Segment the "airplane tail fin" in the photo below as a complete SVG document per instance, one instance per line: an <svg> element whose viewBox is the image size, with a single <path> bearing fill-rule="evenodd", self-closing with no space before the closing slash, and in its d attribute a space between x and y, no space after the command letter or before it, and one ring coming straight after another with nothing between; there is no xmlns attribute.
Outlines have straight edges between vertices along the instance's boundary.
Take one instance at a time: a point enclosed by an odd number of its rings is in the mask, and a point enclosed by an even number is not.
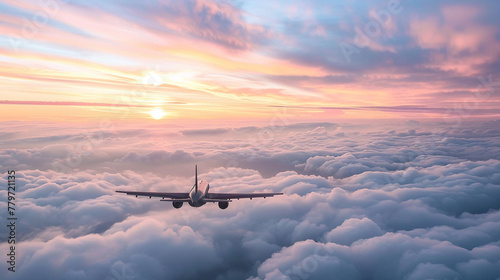
<svg viewBox="0 0 500 280"><path fill-rule="evenodd" d="M199 192L198 191L198 187L197 172L197 165L195 165L195 193Z"/></svg>

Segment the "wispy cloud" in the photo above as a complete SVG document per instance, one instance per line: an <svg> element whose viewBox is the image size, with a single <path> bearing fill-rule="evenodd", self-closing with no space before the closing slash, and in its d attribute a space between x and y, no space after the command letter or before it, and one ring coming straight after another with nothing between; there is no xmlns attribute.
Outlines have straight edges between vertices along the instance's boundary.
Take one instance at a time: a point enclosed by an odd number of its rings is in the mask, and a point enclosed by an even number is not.
<svg viewBox="0 0 500 280"><path fill-rule="evenodd" d="M102 103L80 102L74 102L52 101L16 101L0 100L0 104L13 105L37 105L60 106L95 106L102 107L100 106L107 107L151 107L149 106L140 105L134 104L120 104Z"/></svg>

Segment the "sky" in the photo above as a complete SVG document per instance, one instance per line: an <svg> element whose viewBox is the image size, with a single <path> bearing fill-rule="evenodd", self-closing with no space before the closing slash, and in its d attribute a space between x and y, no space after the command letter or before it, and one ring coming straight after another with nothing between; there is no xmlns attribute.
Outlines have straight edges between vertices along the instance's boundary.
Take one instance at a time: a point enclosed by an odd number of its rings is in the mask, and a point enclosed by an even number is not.
<svg viewBox="0 0 500 280"><path fill-rule="evenodd" d="M440 118L444 115L464 115L490 118L499 116L499 95L495 88L499 86L500 28L497 12L500 7L498 1L399 1L395 0L381 1L217 1L199 0L177 1L79 1L46 0L42 1L0 1L0 93L0 117L5 120L94 121L103 119L145 121L185 123L197 120L233 120L254 122L266 120L273 116L276 108L286 108L297 120L390 119L406 118L411 119Z"/></svg>
<svg viewBox="0 0 500 280"><path fill-rule="evenodd" d="M20 1L0 0L0 217L0 276L6 279L65 279L146 280L153 279L280 280L331 279L339 280L500 279L500 25L498 1L352 0L326 1L214 1L46 0ZM198 178L209 181L211 192L283 192L273 198L232 201L224 211L214 204L176 209L168 201L123 195L114 191L187 192L194 183L194 165L198 165ZM9 198L7 169L16 171L16 272L8 271L7 203Z"/></svg>

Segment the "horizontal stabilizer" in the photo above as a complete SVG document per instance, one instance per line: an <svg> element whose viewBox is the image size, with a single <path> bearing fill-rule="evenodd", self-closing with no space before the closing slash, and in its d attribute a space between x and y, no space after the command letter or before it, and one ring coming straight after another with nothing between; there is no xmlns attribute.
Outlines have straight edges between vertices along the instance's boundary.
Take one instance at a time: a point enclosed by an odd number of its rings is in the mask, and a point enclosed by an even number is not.
<svg viewBox="0 0 500 280"><path fill-rule="evenodd" d="M232 200L226 199L215 199L205 198L204 201L207 202L232 202Z"/></svg>
<svg viewBox="0 0 500 280"><path fill-rule="evenodd" d="M159 201L175 202L189 202L192 200L190 199L162 199Z"/></svg>

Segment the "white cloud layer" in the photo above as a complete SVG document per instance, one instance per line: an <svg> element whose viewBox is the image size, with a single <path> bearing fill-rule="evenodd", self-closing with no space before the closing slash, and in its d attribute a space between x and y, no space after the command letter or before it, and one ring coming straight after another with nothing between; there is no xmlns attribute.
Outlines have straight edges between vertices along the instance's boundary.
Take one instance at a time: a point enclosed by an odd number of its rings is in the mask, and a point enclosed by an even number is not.
<svg viewBox="0 0 500 280"><path fill-rule="evenodd" d="M438 124L429 125L411 122L385 126L342 125L323 123L280 126L212 129L170 128L167 134L161 127L131 128L115 127L109 131L69 129L59 129L38 124L30 128L37 132L36 140L23 131L30 125L19 123L3 123L5 137L1 140L0 165L2 170L16 169L18 232L18 268L16 273L6 273L7 279L32 279L42 276L47 279L382 279L500 279L500 131L496 122L463 124L460 128L449 129ZM192 169L195 163L199 163L200 177L209 181L213 192L281 191L286 194L275 198L233 201L227 210L220 210L214 203L198 208L173 209L170 203L116 194L114 190L187 191L193 182ZM7 192L0 192L0 209L6 209ZM6 271L6 261L1 261L0 270ZM6 176L1 176L0 184L6 186ZM6 248L6 237L1 237L2 248Z"/></svg>

